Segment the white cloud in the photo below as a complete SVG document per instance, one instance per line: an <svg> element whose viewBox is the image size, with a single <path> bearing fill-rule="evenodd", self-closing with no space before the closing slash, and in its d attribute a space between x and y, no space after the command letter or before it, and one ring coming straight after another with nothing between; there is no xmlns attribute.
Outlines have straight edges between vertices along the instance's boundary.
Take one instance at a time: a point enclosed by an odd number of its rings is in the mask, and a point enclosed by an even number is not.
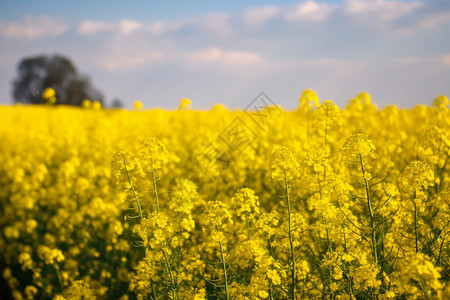
<svg viewBox="0 0 450 300"><path fill-rule="evenodd" d="M347 0L344 5L344 14L352 18L359 23L372 27L385 28L393 21L411 14L424 6L424 3L420 1L407 2L391 0L376 0L372 1L366 0Z"/></svg>
<svg viewBox="0 0 450 300"><path fill-rule="evenodd" d="M221 63L235 65L249 65L257 63L261 60L261 56L254 52L234 51L230 51L226 52L219 48L215 47L213 47L195 52L188 54L188 58L190 61L193 60L197 62L210 63Z"/></svg>
<svg viewBox="0 0 450 300"><path fill-rule="evenodd" d="M442 23L450 21L450 12L444 12L440 13L434 14L428 16L424 16L419 22L419 26L423 28L432 28L437 26Z"/></svg>
<svg viewBox="0 0 450 300"><path fill-rule="evenodd" d="M184 25L184 21L157 21L155 22L144 26L151 34L156 35L161 35L169 33L175 31L179 29Z"/></svg>
<svg viewBox="0 0 450 300"><path fill-rule="evenodd" d="M61 19L57 18L45 17L37 17L25 16L22 21L16 22L0 22L0 35L1 35L7 38L14 38L37 39L51 37L55 37L59 36L65 32L67 28L65 22Z"/></svg>
<svg viewBox="0 0 450 300"><path fill-rule="evenodd" d="M148 68L153 64L159 64L167 61L171 53L165 52L161 46L146 38L139 35L118 34L107 38L105 42L105 46L102 51L97 53L99 56L95 59L102 68L111 71L131 71Z"/></svg>
<svg viewBox="0 0 450 300"><path fill-rule="evenodd" d="M275 6L271 5L258 7L244 11L240 14L216 13L208 13L182 20L168 21L161 20L149 23L125 19L115 22L106 22L91 20L84 21L78 27L78 33L82 35L91 35L108 32L112 34L128 35L137 32L153 36L161 36L184 28L196 35L207 38L206 34L221 38L238 37L240 30L239 26L245 25L250 29L256 29L271 20L279 16L283 16L285 29L289 27L292 22L321 23L331 26L330 16L334 15L351 21L347 24L350 30L361 24L371 28L385 30L390 29L394 33L401 33L410 34L419 28L432 28L450 20L450 11L445 11L433 14L425 11L426 3L418 0L406 2L399 0L347 0L339 4L329 4L313 0L306 0L292 6ZM410 24L401 28L395 21L402 19L408 21L401 24Z"/></svg>
<svg viewBox="0 0 450 300"><path fill-rule="evenodd" d="M248 51L230 50L228 51L218 47L212 47L186 53L181 55L182 62L181 66L186 67L189 73L196 74L209 74L208 77L220 77L224 75L230 80L234 82L242 82L242 80L253 80L256 78L264 78L268 76L273 76L276 72L281 70L284 66L279 62L263 56L259 53L255 51Z"/></svg>
<svg viewBox="0 0 450 300"><path fill-rule="evenodd" d="M271 59L263 56L258 53L250 51L226 51L215 46L205 49L189 53L185 57L185 63L192 68L207 68L222 71L240 76L272 75L276 73L281 72L281 73L302 70L306 72L305 70L320 70L333 71L337 73L345 70L355 72L370 65L370 62L366 60L350 59L339 59L332 56L324 56L313 58L304 58L284 59L286 58Z"/></svg>
<svg viewBox="0 0 450 300"><path fill-rule="evenodd" d="M424 61L424 58L419 56L404 56L400 57L396 57L391 60L392 63L402 65L412 65L420 63Z"/></svg>
<svg viewBox="0 0 450 300"><path fill-rule="evenodd" d="M90 20L84 21L78 26L78 33L84 35L93 35L105 32L117 32L121 34L126 34L124 35L130 34L142 28L143 24L139 22L132 20L123 19L118 22L108 22L94 21Z"/></svg>
<svg viewBox="0 0 450 300"><path fill-rule="evenodd" d="M233 28L230 22L230 18L229 14L225 13L210 13L198 17L192 20L192 24L198 29L211 33L215 35L224 36L230 35L233 31Z"/></svg>
<svg viewBox="0 0 450 300"><path fill-rule="evenodd" d="M7 68L11 68L20 60L21 56L20 54L16 53L1 53L0 56L0 66Z"/></svg>
<svg viewBox="0 0 450 300"><path fill-rule="evenodd" d="M281 10L277 7L273 6L263 6L265 7L261 7L245 11L242 15L242 19L246 25L253 28L258 27L262 25L271 19L279 15Z"/></svg>
<svg viewBox="0 0 450 300"><path fill-rule="evenodd" d="M126 34L130 34L139 29L142 28L142 24L139 22L131 20L128 20L124 19L119 22L119 28L121 33Z"/></svg>
<svg viewBox="0 0 450 300"><path fill-rule="evenodd" d="M447 66L450 66L450 54L444 54L446 55L442 55L441 58L443 64Z"/></svg>
<svg viewBox="0 0 450 300"><path fill-rule="evenodd" d="M137 67L141 67L149 63L157 62L161 61L164 57L164 52L157 50L153 51L144 51L141 53L135 53L132 55L117 55L114 57L107 59L103 64L106 69L111 71L121 69L132 69Z"/></svg>
<svg viewBox="0 0 450 300"><path fill-rule="evenodd" d="M393 64L404 65L414 66L415 65L426 65L424 64L433 65L439 65L450 66L450 54L441 54L443 55L439 55L411 56L406 56L396 57L390 60Z"/></svg>
<svg viewBox="0 0 450 300"><path fill-rule="evenodd" d="M313 58L299 58L286 60L280 60L278 64L284 72L289 72L297 70L301 70L305 73L314 73L319 72L325 74L325 73L342 74L346 73L347 74L354 73L358 71L371 65L371 62L367 60L356 59L352 59L336 58L330 55L326 55Z"/></svg>
<svg viewBox="0 0 450 300"><path fill-rule="evenodd" d="M339 68L352 67L356 68L357 67L362 67L364 66L368 63L364 61L353 60L349 59L337 59L333 57L320 57L320 58L308 60L303 61L303 64L313 67L332 68Z"/></svg>
<svg viewBox="0 0 450 300"><path fill-rule="evenodd" d="M182 27L184 23L180 21L158 21L151 23L145 23L127 19L123 19L117 22L104 22L100 21L88 20L81 22L77 29L78 33L82 35L94 35L103 33L120 34L126 35L131 34L135 32L144 32L149 33L152 35L161 35L169 33L177 30Z"/></svg>
<svg viewBox="0 0 450 300"><path fill-rule="evenodd" d="M78 27L78 33L84 35L92 35L100 33L107 31L113 31L115 28L115 24L107 22L95 21L90 20L86 20L81 23Z"/></svg>
<svg viewBox="0 0 450 300"><path fill-rule="evenodd" d="M285 16L286 20L290 22L300 21L311 22L321 22L327 20L330 15L338 8L334 5L330 5L325 3L319 3L313 0L308 0L301 3L291 8L286 11Z"/></svg>

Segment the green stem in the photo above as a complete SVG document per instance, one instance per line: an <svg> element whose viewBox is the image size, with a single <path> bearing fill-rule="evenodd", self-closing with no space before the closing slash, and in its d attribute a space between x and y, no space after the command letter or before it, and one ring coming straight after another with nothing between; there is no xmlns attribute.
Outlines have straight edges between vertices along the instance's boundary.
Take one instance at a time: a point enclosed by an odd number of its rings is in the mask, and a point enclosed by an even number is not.
<svg viewBox="0 0 450 300"><path fill-rule="evenodd" d="M151 280L151 286L152 294L152 298L155 300L157 300L155 291L154 282L155 281Z"/></svg>
<svg viewBox="0 0 450 300"><path fill-rule="evenodd" d="M435 164L435 178L439 178L440 177L439 174L439 168L438 164L439 163ZM439 194L439 185L437 184L434 185L435 190L435 194Z"/></svg>
<svg viewBox="0 0 450 300"><path fill-rule="evenodd" d="M343 233L344 245L344 252L347 253L347 241L345 231L345 226L346 225L342 224Z"/></svg>
<svg viewBox="0 0 450 300"><path fill-rule="evenodd" d="M331 252L331 241L329 235L328 227L325 221L325 219L322 213L322 222L325 227L326 232L327 244L327 251ZM320 173L317 173L318 179L317 177L319 187L319 191L321 203L323 203L323 196L321 182L320 177Z"/></svg>
<svg viewBox="0 0 450 300"><path fill-rule="evenodd" d="M439 183L438 187L437 194L439 194L443 185L443 184L445 181L445 176L446 172L444 172L446 168L446 166L449 160L450 155L447 155L446 159L441 169L440 167L439 176Z"/></svg>
<svg viewBox="0 0 450 300"><path fill-rule="evenodd" d="M181 212L179 212L178 219L178 265L180 268L181 264L181 237L182 233L181 224Z"/></svg>
<svg viewBox="0 0 450 300"><path fill-rule="evenodd" d="M56 263L54 266L58 280L59 285L61 290L61 293L64 293L64 290L62 278L60 272L59 267Z"/></svg>
<svg viewBox="0 0 450 300"><path fill-rule="evenodd" d="M156 208L158 215L159 213L159 199L158 195L156 181L155 170L153 167L152 171L153 183L154 191L156 202Z"/></svg>
<svg viewBox="0 0 450 300"><path fill-rule="evenodd" d="M443 246L445 241L445 239L444 237L440 246L439 253L436 264L436 266L438 266L439 268L440 264L441 258Z"/></svg>
<svg viewBox="0 0 450 300"><path fill-rule="evenodd" d="M269 279L269 300L273 300L273 297L272 284Z"/></svg>
<svg viewBox="0 0 450 300"><path fill-rule="evenodd" d="M418 253L418 242L419 238L418 229L418 216L417 205L415 195L413 196L414 208L414 221L415 239L415 252Z"/></svg>
<svg viewBox="0 0 450 300"><path fill-rule="evenodd" d="M271 240L270 236L268 239L269 251L270 256L274 258L274 256L272 244L270 238Z"/></svg>
<svg viewBox="0 0 450 300"><path fill-rule="evenodd" d="M223 266L224 276L225 290L226 300L229 300L228 283L227 272L225 258L223 252L223 250L222 243L219 241L220 250L221 254L222 268Z"/></svg>
<svg viewBox="0 0 450 300"><path fill-rule="evenodd" d="M354 299L353 296L352 282L352 278L349 276L348 275L350 283L349 284L349 292L350 300L353 300Z"/></svg>
<svg viewBox="0 0 450 300"><path fill-rule="evenodd" d="M167 270L168 270L171 282L171 286L173 294L174 300L179 300L178 295L176 287L176 283L172 273L171 267L168 261L166 253L163 246L161 244L162 248L162 251L166 266Z"/></svg>
<svg viewBox="0 0 450 300"><path fill-rule="evenodd" d="M143 218L142 209L139 201L138 196L133 184L132 183L131 176L130 176L125 160L124 162L125 169L127 176L128 180L132 190L134 198L137 204L140 218L142 219Z"/></svg>
<svg viewBox="0 0 450 300"><path fill-rule="evenodd" d="M365 176L365 172L361 154L359 154L361 168L363 177L365 184L366 196L370 219L371 241L372 245L370 246L372 247L373 261L376 267L378 266L377 246L376 239L376 235L374 221L374 217L371 200L370 193L370 189L369 184Z"/></svg>
<svg viewBox="0 0 450 300"><path fill-rule="evenodd" d="M430 299L427 293L427 286L425 282L424 283L424 279L421 279L420 283L421 291L423 291L423 295L424 295L426 300L429 300Z"/></svg>
<svg viewBox="0 0 450 300"><path fill-rule="evenodd" d="M292 281L291 288L291 298L295 300L296 289L295 291L296 281L296 269L295 256L293 243L292 230L291 208L290 198L289 193L289 188L287 179L286 170L284 170L284 174L285 188L286 198L288 209L288 234L290 246L291 258L292 269L291 270L291 277Z"/></svg>
<svg viewBox="0 0 450 300"><path fill-rule="evenodd" d="M248 240L250 240L250 228L249 223L248 212L246 212L245 215L246 220L247 234Z"/></svg>

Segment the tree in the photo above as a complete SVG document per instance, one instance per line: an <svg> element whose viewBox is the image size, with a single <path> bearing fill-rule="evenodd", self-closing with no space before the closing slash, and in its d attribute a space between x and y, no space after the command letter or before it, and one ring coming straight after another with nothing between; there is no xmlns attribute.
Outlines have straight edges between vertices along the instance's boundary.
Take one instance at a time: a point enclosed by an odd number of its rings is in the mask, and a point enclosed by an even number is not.
<svg viewBox="0 0 450 300"><path fill-rule="evenodd" d="M112 102L112 103L111 107L114 108L123 108L123 104L122 100L121 100L118 98L114 98Z"/></svg>
<svg viewBox="0 0 450 300"><path fill-rule="evenodd" d="M69 59L58 55L50 56L41 55L40 56L25 58L18 64L18 77L13 83L13 96L15 102L25 103L40 104L45 103L41 96L44 89L49 87L54 89L56 93L57 104L75 105L80 106L83 99L97 100L103 102L102 94L96 89L92 85L88 77L79 75L75 67Z"/></svg>

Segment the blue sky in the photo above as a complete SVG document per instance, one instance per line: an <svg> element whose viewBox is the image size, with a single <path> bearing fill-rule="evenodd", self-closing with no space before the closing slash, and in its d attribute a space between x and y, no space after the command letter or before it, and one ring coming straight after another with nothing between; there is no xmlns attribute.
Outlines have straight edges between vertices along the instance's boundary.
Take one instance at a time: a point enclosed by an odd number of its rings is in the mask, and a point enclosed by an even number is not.
<svg viewBox="0 0 450 300"><path fill-rule="evenodd" d="M16 66L22 57L43 54L61 54L70 58L81 73L89 75L94 85L104 93L107 103L117 96L129 107L134 99L140 99L146 107L176 108L181 97L191 98L194 108L208 108L219 102L231 108L244 107L261 91L265 91L275 102L286 108L295 108L302 90L310 88L316 91L322 100L330 99L343 108L348 100L364 90L370 93L374 102L382 107L388 104L410 107L419 103L429 104L439 94L450 94L450 1L444 0L347 0L321 1L317 0L281 1L105 1L22 1L0 0L0 103L11 103L11 83L16 74Z"/></svg>
<svg viewBox="0 0 450 300"><path fill-rule="evenodd" d="M35 14L42 15L61 15L72 21L81 21L87 18L98 18L113 21L124 18L131 18L142 21L165 19L176 19L190 17L205 13L214 12L238 13L244 10L267 5L283 5L300 3L299 1L289 0L267 1L269 0L223 1L200 0L182 1L171 0L161 1L137 0L121 1L101 0L91 1L87 0L71 1L45 0L41 1L25 0L2 0L2 18L12 20L27 15ZM339 0L321 1L327 3L337 3L342 2Z"/></svg>

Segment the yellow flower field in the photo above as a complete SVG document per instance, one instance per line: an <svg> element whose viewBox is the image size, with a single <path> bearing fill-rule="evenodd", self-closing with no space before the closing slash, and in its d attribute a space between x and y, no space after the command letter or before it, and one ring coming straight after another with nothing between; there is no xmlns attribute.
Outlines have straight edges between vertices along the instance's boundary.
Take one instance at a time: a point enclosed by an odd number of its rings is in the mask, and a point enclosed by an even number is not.
<svg viewBox="0 0 450 300"><path fill-rule="evenodd" d="M252 103L247 110L231 110L218 104L208 111L193 110L189 100L183 99L178 110L146 109L136 102L134 110L102 109L97 105L79 108L53 105L0 107L0 152L0 244L3 275L15 299L359 299L450 299L450 198L449 189L450 121L449 100L442 95L430 100L430 105L406 109L389 106L381 110L371 103L370 94L362 93L350 100L345 108L339 108L331 101L320 102L313 90L305 90L296 110L287 111L266 101Z"/></svg>

